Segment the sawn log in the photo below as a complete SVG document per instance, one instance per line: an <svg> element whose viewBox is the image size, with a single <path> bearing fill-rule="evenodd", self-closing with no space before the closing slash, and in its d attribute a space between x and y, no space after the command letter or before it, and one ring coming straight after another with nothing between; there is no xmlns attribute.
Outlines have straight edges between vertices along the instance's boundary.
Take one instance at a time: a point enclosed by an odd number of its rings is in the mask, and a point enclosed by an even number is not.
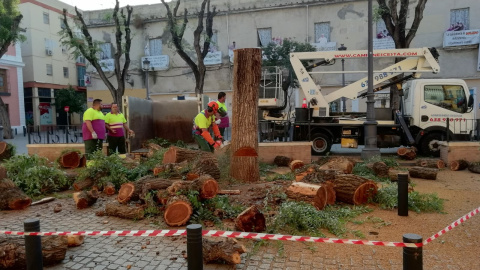
<svg viewBox="0 0 480 270"><path fill-rule="evenodd" d="M92 205L96 202L99 196L99 194L98 190L94 189L93 189L89 191L84 191L73 193L73 198L76 205L77 209L83 209L87 208Z"/></svg>
<svg viewBox="0 0 480 270"><path fill-rule="evenodd" d="M0 180L0 210L22 210L26 208L31 205L32 201L27 195L10 180L5 178L5 179Z"/></svg>
<svg viewBox="0 0 480 270"><path fill-rule="evenodd" d="M363 204L369 201L369 199L373 198L377 192L378 188L375 182L362 177L350 174L345 174L341 175L337 175L334 182L334 188L336 193L336 197L337 201L339 201L355 205Z"/></svg>
<svg viewBox="0 0 480 270"><path fill-rule="evenodd" d="M59 157L58 161L63 168L76 168L80 166L80 162L81 158L80 153L76 151L72 151L64 153Z"/></svg>
<svg viewBox="0 0 480 270"><path fill-rule="evenodd" d="M409 173L411 177L425 179L432 180L436 180L438 169L433 168L419 167L413 167L409 168Z"/></svg>
<svg viewBox="0 0 480 270"><path fill-rule="evenodd" d="M289 186L285 192L288 198L298 201L302 201L307 202L315 206L318 210L322 210L326 206L327 200L327 191L324 185L312 184L305 183L301 182L294 182Z"/></svg>
<svg viewBox="0 0 480 270"><path fill-rule="evenodd" d="M138 220L144 218L144 211L143 207L133 206L121 204L120 203L116 201L111 201L113 202L108 202L105 207L105 214L109 216L114 216L126 219Z"/></svg>
<svg viewBox="0 0 480 270"><path fill-rule="evenodd" d="M172 226L182 226L186 224L192 215L193 211L191 204L187 197L183 195L174 196L169 198L167 202L164 214L164 218L167 225Z"/></svg>
<svg viewBox="0 0 480 270"><path fill-rule="evenodd" d="M258 210L256 206L251 206L238 215L235 221L236 228L241 231L246 232L263 232L266 228L266 221L264 215Z"/></svg>
<svg viewBox="0 0 480 270"><path fill-rule="evenodd" d="M247 251L245 247L241 244L239 244L237 240L229 238L219 241L214 241L203 238L202 241L203 241L202 245L203 261L206 263L224 263L228 264L233 265L241 263L241 254Z"/></svg>
<svg viewBox="0 0 480 270"><path fill-rule="evenodd" d="M435 168L440 169L445 168L445 163L440 159L420 159L416 161L416 166L431 168Z"/></svg>
<svg viewBox="0 0 480 270"><path fill-rule="evenodd" d="M181 190L194 190L198 191L201 199L209 199L214 198L217 194L219 189L217 181L208 175L202 175L197 179L193 181L178 181L174 182L171 186L166 189L172 195L177 194Z"/></svg>
<svg viewBox="0 0 480 270"><path fill-rule="evenodd" d="M463 170L467 168L468 168L469 164L468 161L464 160L455 160L451 162L449 168L450 166L450 170L455 171Z"/></svg>

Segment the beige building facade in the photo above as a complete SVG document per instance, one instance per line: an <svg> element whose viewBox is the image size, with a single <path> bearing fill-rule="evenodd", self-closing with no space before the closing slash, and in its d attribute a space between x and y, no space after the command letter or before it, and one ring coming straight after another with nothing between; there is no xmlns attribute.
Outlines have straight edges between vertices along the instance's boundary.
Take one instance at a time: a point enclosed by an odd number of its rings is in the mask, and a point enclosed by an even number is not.
<svg viewBox="0 0 480 270"><path fill-rule="evenodd" d="M24 83L25 115L27 125L43 126L67 124L67 114L61 107L59 111L55 106L55 90L67 88L71 86L78 91L86 92L86 86L84 78L86 68L85 63L82 59L73 59L70 51L61 44L59 32L64 28L62 21L64 8L74 15L74 8L58 0L20 0L19 9L23 16L21 27L25 29L26 42L21 43L22 55L25 66L23 79ZM79 123L80 119L78 115L72 118L70 123Z"/></svg>
<svg viewBox="0 0 480 270"><path fill-rule="evenodd" d="M258 47L287 38L302 42L314 43L321 50L337 50L342 44L349 50L366 50L368 44L367 1L309 1L295 2L282 0L272 1L234 0L236 1L212 0L212 6L216 6L218 13L213 22L214 36L208 59L208 69L204 89L205 94L214 99L219 91L227 92L227 101L231 98L233 64L231 59L232 49ZM147 57L154 67L148 72L150 97L154 100L175 98L180 95L193 97L195 81L192 73L188 66L175 52L167 26L165 7L161 4L134 6L133 13L132 33L133 39L130 54L132 60L129 73L132 89L146 89L145 74L142 68L142 61ZM440 54L441 73L437 74L423 74L421 78L457 78L464 79L472 90L480 89L479 42L474 40L465 44L451 43L453 36L446 37L447 31L464 37L480 29L480 18L472 15L480 13L480 6L477 0L437 0L427 2L422 23L410 47L436 47ZM92 35L96 40L106 43L105 56L110 57L114 50L114 41L113 25L107 18L108 10L84 12L84 17L90 25ZM313 76L316 82L327 93L342 87L342 74ZM385 27L381 20L372 25L375 35L375 48L381 49L392 48L392 42L384 31ZM105 91L105 86L93 69L87 67L87 73L91 75L92 84L89 88L89 98L93 98L95 91ZM184 40L188 47L193 44L193 31L197 23L195 13L189 20ZM366 70L367 59L356 61L345 61L345 70ZM346 111L366 111L365 100L348 100ZM191 0L182 2L179 10L188 9L191 14L200 8L200 1ZM346 85L367 75L368 74L345 74ZM393 62L394 58L375 61L375 69L380 69ZM416 1L411 1L408 19L408 26L412 23ZM335 66L314 69L314 70L341 71L341 64L339 60ZM301 91L294 91L295 106L300 106L303 98ZM450 28L460 23L463 27L454 30ZM330 109L340 110L338 102L335 107Z"/></svg>

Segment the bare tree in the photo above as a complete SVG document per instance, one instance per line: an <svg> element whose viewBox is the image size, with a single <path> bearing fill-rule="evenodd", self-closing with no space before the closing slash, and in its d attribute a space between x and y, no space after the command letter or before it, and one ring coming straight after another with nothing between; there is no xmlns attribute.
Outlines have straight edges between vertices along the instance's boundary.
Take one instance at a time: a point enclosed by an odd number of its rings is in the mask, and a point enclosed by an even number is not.
<svg viewBox="0 0 480 270"><path fill-rule="evenodd" d="M103 70L98 58L99 46L99 42L93 40L92 36L90 35L89 28L85 22L82 13L81 14L75 6L76 15L75 20L81 30L82 36L75 35L71 27L68 23L67 17L68 17L66 8L63 11L63 21L66 26L62 34L63 35L62 44L66 45L75 50L79 54L83 55L97 71L100 77L111 93L114 102L121 106L122 104L122 97L125 91L125 79L130 63L131 34L130 25L133 8L129 6L126 7L126 16L123 9L119 10L119 1L116 0L116 4L112 15L115 26L115 37L114 72L117 84L116 89ZM121 59L124 54L124 59L123 67L121 67ZM125 33L125 39L122 38Z"/></svg>
<svg viewBox="0 0 480 270"><path fill-rule="evenodd" d="M178 14L178 9L182 0L178 0L172 12L168 4L163 0L161 0L167 9L168 25L173 41L175 47L177 52L180 56L189 66L192 70L195 77L196 84L195 85L195 93L200 102L203 92L204 80L205 82L206 68L204 62L205 55L207 55L213 33L212 26L213 28L213 19L217 13L215 5L211 11L210 7L210 0L203 0L200 10L197 15L198 21L196 29L194 31L194 48L197 58L196 62L187 54L185 46L182 42L188 21L188 12L186 8L184 10L183 21L178 20L181 18ZM200 44L202 34L205 29L206 35L203 44L203 49ZM204 25L204 17L205 19L205 28ZM205 7L206 9L206 15L205 12Z"/></svg>
<svg viewBox="0 0 480 270"><path fill-rule="evenodd" d="M22 40L22 36L20 33L20 29L19 25L23 17L17 9L18 3L20 1L4 0L0 0L0 58L6 53L10 45L18 41ZM4 138L8 139L13 138L13 135L10 121L7 110L6 105L0 95L0 122L4 128ZM0 138L1 141L3 138Z"/></svg>
<svg viewBox="0 0 480 270"><path fill-rule="evenodd" d="M413 21L410 27L407 30L407 17L410 3L409 0L377 0L379 6L378 10L379 14L385 23L387 29L394 41L396 49L409 48L410 45L416 34L423 17L423 13L427 2L427 0L417 0L417 4L415 8L415 12ZM399 91L397 91L396 87L392 87L390 91L390 102L392 109L397 110L399 109L400 103ZM404 59L402 58L396 58L396 63Z"/></svg>

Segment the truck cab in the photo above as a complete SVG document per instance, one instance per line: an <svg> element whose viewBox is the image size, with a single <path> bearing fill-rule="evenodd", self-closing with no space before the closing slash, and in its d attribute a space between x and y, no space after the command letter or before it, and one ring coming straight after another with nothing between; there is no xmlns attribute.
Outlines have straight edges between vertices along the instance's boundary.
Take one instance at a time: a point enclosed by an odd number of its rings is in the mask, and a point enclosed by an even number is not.
<svg viewBox="0 0 480 270"><path fill-rule="evenodd" d="M464 81L459 79L418 79L409 81L403 84L404 103L403 110L403 116L409 124L410 129L416 144L421 152L428 155L438 155L438 141L446 140L447 133L450 140L469 140L473 134L476 121L474 112L469 104L469 100L473 100L470 96L468 87Z"/></svg>

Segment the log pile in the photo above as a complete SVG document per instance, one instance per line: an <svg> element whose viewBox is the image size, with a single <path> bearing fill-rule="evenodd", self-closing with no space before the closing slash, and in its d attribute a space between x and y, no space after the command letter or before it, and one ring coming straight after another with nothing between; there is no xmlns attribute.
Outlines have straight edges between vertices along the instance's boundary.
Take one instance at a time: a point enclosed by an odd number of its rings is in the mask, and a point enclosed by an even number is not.
<svg viewBox="0 0 480 270"><path fill-rule="evenodd" d="M172 146L166 151L162 162L163 166L158 166L154 172L159 173L166 170L170 170L174 175L185 176L189 179L195 179L202 175L207 174L211 176L216 180L220 179L220 170L218 165L218 161L215 155L209 152L197 150L193 150ZM168 164L177 164L175 165L166 165Z"/></svg>
<svg viewBox="0 0 480 270"><path fill-rule="evenodd" d="M95 203L99 197L99 193L97 189L93 189L89 191L84 191L73 193L73 198L77 209L83 209L87 208Z"/></svg>
<svg viewBox="0 0 480 270"><path fill-rule="evenodd" d="M245 232L261 232L265 231L266 227L266 221L264 215L260 212L256 206L251 206L238 215L235 221L235 225L238 230Z"/></svg>
<svg viewBox="0 0 480 270"><path fill-rule="evenodd" d="M32 202L31 198L30 198L19 188L10 180L5 178L0 180L0 210L22 210L28 207Z"/></svg>
<svg viewBox="0 0 480 270"><path fill-rule="evenodd" d="M292 158L284 156L276 156L274 159L274 164L280 167L289 167L290 163L292 162Z"/></svg>
<svg viewBox="0 0 480 270"><path fill-rule="evenodd" d="M337 201L339 201L355 205L360 205L366 203L376 195L378 188L375 182L359 176L348 174L344 174L342 175L338 175L335 177L334 186Z"/></svg>
<svg viewBox="0 0 480 270"><path fill-rule="evenodd" d="M416 166L423 167L432 168L441 169L445 168L445 163L440 159L420 159L416 161Z"/></svg>
<svg viewBox="0 0 480 270"><path fill-rule="evenodd" d="M424 179L431 180L436 180L438 169L433 168L421 167L413 167L408 170L411 177Z"/></svg>
<svg viewBox="0 0 480 270"><path fill-rule="evenodd" d="M25 241L23 238L15 237L11 237L7 238L0 236L0 269L26 269L25 245ZM43 266L49 266L57 264L64 260L68 244L67 236L41 236L41 241L43 260Z"/></svg>
<svg viewBox="0 0 480 270"><path fill-rule="evenodd" d="M204 238L202 239L202 245L203 261L206 263L223 263L232 265L241 263L241 254L247 251L244 245L239 244L237 240L229 238L225 240L219 241L214 241Z"/></svg>
<svg viewBox="0 0 480 270"><path fill-rule="evenodd" d="M300 182L294 182L289 186L285 192L288 198L298 201L303 201L311 204L319 210L323 210L326 205L328 200L328 194L326 185L322 184L321 185L311 184ZM335 201L335 196L332 200Z"/></svg>
<svg viewBox="0 0 480 270"><path fill-rule="evenodd" d="M62 154L61 155L58 160L59 164L64 168L76 168L80 166L81 162L81 155L79 152L75 151L69 151Z"/></svg>
<svg viewBox="0 0 480 270"><path fill-rule="evenodd" d="M450 170L455 171L463 170L468 168L469 166L469 165L468 161L464 160L455 160L451 162L449 168L450 166Z"/></svg>
<svg viewBox="0 0 480 270"><path fill-rule="evenodd" d="M397 155L401 158L407 160L412 160L416 158L417 154L416 155L417 149L414 147L400 147L397 151Z"/></svg>

